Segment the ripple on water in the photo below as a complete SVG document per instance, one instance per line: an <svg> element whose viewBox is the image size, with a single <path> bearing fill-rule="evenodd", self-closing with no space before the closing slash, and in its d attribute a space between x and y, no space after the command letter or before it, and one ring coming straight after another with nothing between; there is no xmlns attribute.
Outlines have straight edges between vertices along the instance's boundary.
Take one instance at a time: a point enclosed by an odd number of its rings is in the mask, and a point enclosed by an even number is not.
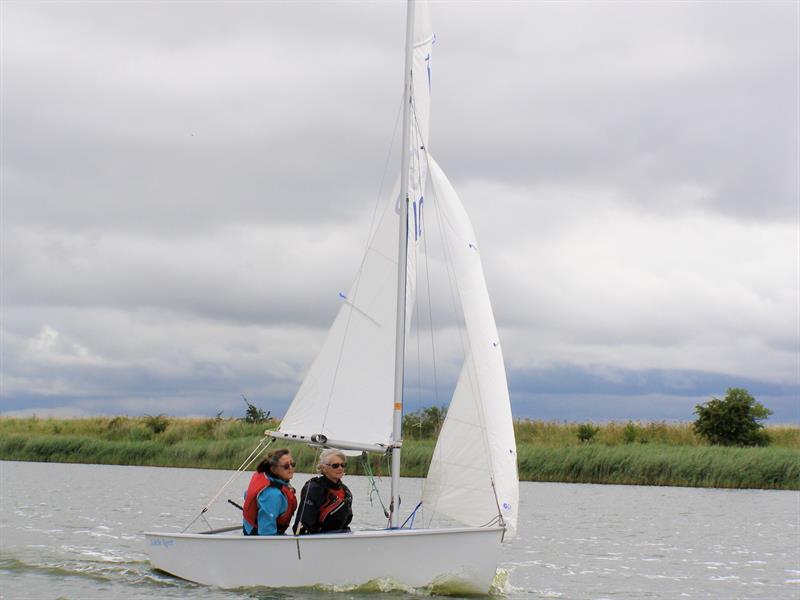
<svg viewBox="0 0 800 600"><path fill-rule="evenodd" d="M129 561L129 557L122 555L117 552L109 550L101 551L92 547L68 545L61 545L60 549L69 553L78 555L102 562L113 563L123 563Z"/></svg>
<svg viewBox="0 0 800 600"><path fill-rule="evenodd" d="M13 576L17 575L38 574L61 578L71 578L86 579L98 582L137 584L146 583L169 587L183 587L196 585L150 569L149 562L145 560L120 563L101 562L86 560L54 560L32 561L22 560L18 558L2 558L0 562L0 572Z"/></svg>

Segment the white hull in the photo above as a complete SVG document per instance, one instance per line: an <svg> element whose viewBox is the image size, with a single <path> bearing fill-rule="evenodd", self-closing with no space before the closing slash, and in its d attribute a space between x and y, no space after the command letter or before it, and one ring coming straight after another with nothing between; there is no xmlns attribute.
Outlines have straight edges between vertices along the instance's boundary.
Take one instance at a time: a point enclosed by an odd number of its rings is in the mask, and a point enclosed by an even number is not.
<svg viewBox="0 0 800 600"><path fill-rule="evenodd" d="M145 533L151 564L156 568L181 578L202 584L228 588L263 586L273 588L323 586L352 587L375 581L387 580L415 588L454 584L464 591L487 593L491 586L500 556L503 528L486 528L358 531L351 533L301 536L263 536Z"/></svg>

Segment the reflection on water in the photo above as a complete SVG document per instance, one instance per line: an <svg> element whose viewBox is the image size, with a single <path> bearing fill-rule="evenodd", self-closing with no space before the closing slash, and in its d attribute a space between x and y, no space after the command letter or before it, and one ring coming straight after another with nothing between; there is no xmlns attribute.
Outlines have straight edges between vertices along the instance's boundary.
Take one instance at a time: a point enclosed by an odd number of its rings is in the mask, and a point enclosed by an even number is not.
<svg viewBox="0 0 800 600"><path fill-rule="evenodd" d="M800 595L800 492L522 483L519 535L508 543L494 584L507 598L619 599L716 598L797 600ZM228 478L230 472L181 469L0 462L1 515L0 520L0 599L193 598L216 599L271 598L301 599L337 596L363 599L451 593L455 590L411 590L383 581L348 590L218 590L192 584L152 570L145 554L143 530L180 531ZM370 505L367 480L352 476L347 480L354 493L357 525L365 527L383 527L385 519L377 499ZM209 512L207 522L211 528L235 523L239 515L224 499L240 498L248 477L244 474ZM421 492L421 480L403 480L404 506L414 507ZM379 483L384 499L388 496L388 480ZM293 483L299 487L308 476L299 474Z"/></svg>

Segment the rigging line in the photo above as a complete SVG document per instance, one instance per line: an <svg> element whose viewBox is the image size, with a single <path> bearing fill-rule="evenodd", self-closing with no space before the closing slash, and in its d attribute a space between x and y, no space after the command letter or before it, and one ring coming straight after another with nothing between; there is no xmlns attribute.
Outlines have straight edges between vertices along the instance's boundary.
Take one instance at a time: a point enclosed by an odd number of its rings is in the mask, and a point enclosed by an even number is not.
<svg viewBox="0 0 800 600"><path fill-rule="evenodd" d="M377 217L382 197L393 149L395 143L404 101L404 97L399 104L392 132L381 179L373 207L373 211L362 260L357 273L360 274L372 241L377 231L378 225L376 225ZM391 262L397 259L387 257Z"/></svg>
<svg viewBox="0 0 800 600"><path fill-rule="evenodd" d="M383 193L383 189L388 171L392 153L401 116L404 102L404 93L403 98L399 104L389 146L387 153L383 172L377 196L375 202L371 224L369 238L371 238L373 234L373 229L375 225L375 221L381 197Z"/></svg>
<svg viewBox="0 0 800 600"><path fill-rule="evenodd" d="M317 469L318 466L319 456L322 450L322 447L316 447L315 454L312 469ZM302 518L304 513L305 507L305 502L303 502L299 514L296 518L296 523L298 524L302 523ZM299 543L298 541L298 556L299 554ZM302 498L302 489L301 491L301 500ZM308 483L308 479L304 485ZM297 536L297 532L294 532ZM313 472L312 477L313 479Z"/></svg>
<svg viewBox="0 0 800 600"><path fill-rule="evenodd" d="M438 382L436 366L436 356L434 338L433 332L434 328L432 306L432 299L430 285L430 276L429 255L427 239L427 235L423 235L422 240L425 265L427 296L432 356L433 386L435 402L438 407ZM427 143L425 143L423 149L423 157L426 169L426 174L430 173L430 166L428 158ZM416 110L414 110L413 114L418 136L422 140L422 134L420 130L420 125ZM420 189L424 192L424 183L422 180L422 170L420 167L419 172L419 183ZM420 231L425 231L423 224L424 213L420 207Z"/></svg>
<svg viewBox="0 0 800 600"><path fill-rule="evenodd" d="M417 389L418 405L422 405L422 384L423 380L422 373L421 340L421 321L422 314L421 310L417 309L416 330L417 370ZM418 307L419 294L418 292L420 280L420 271L417 267L419 261L418 242L414 244L415 268L415 300L414 304ZM417 188L423 193L421 166L419 163L419 152L417 151L412 155L418 164L417 169ZM417 139L414 145L415 149L419 147L419 134L417 117L416 112L416 103L412 101L411 110L413 121L416 126ZM417 210L419 215L415 224L415 242L417 239L417 231L422 231L422 211L420 206ZM422 433L422 419L420 419L419 426L420 432L420 438Z"/></svg>
<svg viewBox="0 0 800 600"><path fill-rule="evenodd" d="M499 521L502 521L502 517L499 515L495 515L494 517L485 523L481 525L478 526L481 527L487 527L491 526L495 524Z"/></svg>
<svg viewBox="0 0 800 600"><path fill-rule="evenodd" d="M504 529L506 526L505 520L503 517L496 488L494 477L492 472L491 481L491 485L493 492L496 504L497 512L498 510L497 517L499 522Z"/></svg>
<svg viewBox="0 0 800 600"><path fill-rule="evenodd" d="M302 560L300 545L300 536L296 530L292 529L292 533L294 533L295 537L298 560ZM300 529L302 521L302 516L304 512L305 506L305 501L300 509L300 513L295 521L296 525L296 529ZM318 458L320 453L322 449L318 447L315 451L315 456L313 464L316 465L318 462ZM302 489L301 491L301 501L302 499Z"/></svg>
<svg viewBox="0 0 800 600"><path fill-rule="evenodd" d="M369 485L369 494L368 498L372 507L373 503L372 500L373 494L376 495L386 518L389 518L389 513L380 495L380 491L377 487L369 459L368 453L364 452L362 455L362 459L365 466L365 473L366 473Z"/></svg>
<svg viewBox="0 0 800 600"><path fill-rule="evenodd" d="M444 233L442 229L441 206L438 191L430 179L431 198L437 218L436 223L439 230L439 240L445 241ZM448 288L450 292L450 296L451 308L454 314L458 315L455 298L453 279L448 270ZM437 494L430 509L430 513L428 521L428 527L432 523L437 511L441 494ZM445 267L449 269L446 245L442 242L442 251L444 255ZM425 158L427 165L428 171L430 174L430 163L429 156L426 151ZM423 485L423 498L427 483L427 479ZM430 290L428 293L428 301L430 305ZM443 449L438 448L440 456ZM433 310L429 308L431 316ZM434 455L438 446L434 448ZM430 276L429 278L429 288L430 286ZM434 364L434 373L436 372Z"/></svg>
<svg viewBox="0 0 800 600"><path fill-rule="evenodd" d="M411 523L408 529L413 529L414 519L418 510L423 505L423 501L420 501L411 513L399 528L403 529L410 519Z"/></svg>
<svg viewBox="0 0 800 600"><path fill-rule="evenodd" d="M443 228L442 208L438 191L432 179L431 181L431 190L434 209L437 216L436 220L445 260L444 261L448 278L448 287L450 294L451 311L458 319L459 311L457 307L454 276L451 265L452 261L448 255L445 234ZM432 522L437 512L438 507L441 494L437 494L429 514L428 525ZM430 171L430 156L426 153L425 157L429 173ZM466 353L463 340L461 338L462 354ZM442 449L438 447L439 459L441 462ZM436 454L437 447L434 451Z"/></svg>
<svg viewBox="0 0 800 600"><path fill-rule="evenodd" d="M202 509L198 515L183 529L181 533L186 532L200 517L206 513L224 491L237 476L251 465L257 455L271 445L276 440L268 436L264 436L249 455L212 498ZM265 446L265 441L267 442Z"/></svg>
<svg viewBox="0 0 800 600"><path fill-rule="evenodd" d="M349 303L351 308L355 308L355 301L357 297L362 272L373 240L378 228L375 224L384 184L390 161L392 149L394 145L400 116L405 98L405 91L396 116L392 135L384 167L384 171L374 205L372 218L361 263L355 278L352 302ZM348 337L348 333L353 311L348 314L336 364L328 395L328 402L322 420L322 430L324 431L331 403L330 399L333 395L338 377L339 369L341 365L345 343ZM393 205L390 201L389 206Z"/></svg>
<svg viewBox="0 0 800 600"><path fill-rule="evenodd" d="M421 405L422 401L422 368L420 334L421 322L421 311L420 311L416 320L416 339L417 361L417 391L418 405ZM419 270L415 268L415 278L416 276L415 290L418 289L419 279ZM421 433L421 419L420 421L420 435Z"/></svg>
<svg viewBox="0 0 800 600"><path fill-rule="evenodd" d="M438 390L438 383L436 365L436 356L433 329L433 317L431 297L430 272L429 255L424 214L421 202L419 208L418 230L422 239L422 253L424 260L429 329L431 344L432 360L433 386L435 405L439 405ZM416 139L414 155L417 161L417 183L420 194L424 198L426 181L423 181L423 173L427 176L430 170L427 147L427 140L423 137L415 100L411 108ZM418 386L420 404L422 391L421 352L421 335L419 334L422 311L418 309L417 330ZM420 497L424 496L426 478L420 478ZM416 268L417 290L419 289L420 271ZM410 516L414 516L417 510L422 505L421 501ZM415 244L415 255L418 263L419 254ZM422 418L419 422L420 436L422 432ZM419 304L419 293L417 293L417 304Z"/></svg>
<svg viewBox="0 0 800 600"><path fill-rule="evenodd" d="M390 502L390 510L386 511L389 512L389 516L387 516L387 523L386 528L389 529L391 528L391 512L394 510L399 510L399 506L397 507L393 507L393 503L394 497ZM387 462L385 467L386 471L391 472L391 453L388 452L383 455L383 459ZM400 497L398 495L398 502Z"/></svg>

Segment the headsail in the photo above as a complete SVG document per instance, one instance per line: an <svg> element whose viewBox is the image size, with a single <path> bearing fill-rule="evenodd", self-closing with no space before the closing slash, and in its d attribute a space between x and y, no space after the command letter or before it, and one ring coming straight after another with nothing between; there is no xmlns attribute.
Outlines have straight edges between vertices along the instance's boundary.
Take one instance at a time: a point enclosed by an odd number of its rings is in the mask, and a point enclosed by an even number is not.
<svg viewBox="0 0 800 600"><path fill-rule="evenodd" d="M465 359L434 453L423 493L423 503L429 516L439 513L471 526L484 525L500 513L510 534L515 530L518 510L518 481L515 439L503 357L472 225L454 189L439 166L429 157L430 175L445 232L444 243L461 303L466 331L464 339Z"/></svg>

